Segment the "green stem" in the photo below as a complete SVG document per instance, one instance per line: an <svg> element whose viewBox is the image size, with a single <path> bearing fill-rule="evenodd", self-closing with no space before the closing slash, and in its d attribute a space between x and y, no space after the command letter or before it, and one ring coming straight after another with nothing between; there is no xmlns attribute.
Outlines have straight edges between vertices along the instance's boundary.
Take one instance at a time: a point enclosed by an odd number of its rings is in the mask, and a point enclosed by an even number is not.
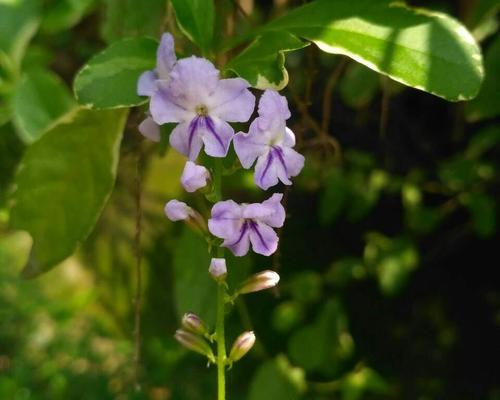
<svg viewBox="0 0 500 400"><path fill-rule="evenodd" d="M225 332L224 320L225 314L225 303L226 289L225 282L218 282L217 299L217 310L216 329L217 351L217 364L218 400L225 400L225 381L226 359ZM213 178L214 184L214 191L217 202L218 201L222 200L222 170L223 168L222 159L216 157L215 161ZM217 250L217 257L222 258L224 257L224 249L220 246Z"/></svg>

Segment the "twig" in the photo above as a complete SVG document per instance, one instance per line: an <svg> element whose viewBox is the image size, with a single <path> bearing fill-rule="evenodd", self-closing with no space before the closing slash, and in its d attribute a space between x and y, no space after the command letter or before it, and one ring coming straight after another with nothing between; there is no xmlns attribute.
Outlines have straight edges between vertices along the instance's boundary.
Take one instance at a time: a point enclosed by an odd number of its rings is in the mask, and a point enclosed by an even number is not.
<svg viewBox="0 0 500 400"><path fill-rule="evenodd" d="M347 64L348 59L346 57L342 57L340 61L329 77L326 84L323 96L323 115L321 127L323 132L327 134L329 130L330 118L332 106L332 93L339 79L344 71Z"/></svg>
<svg viewBox="0 0 500 400"><path fill-rule="evenodd" d="M141 390L139 379L140 371L141 341L141 318L142 296L142 281L141 258L141 239L142 217L142 206L141 202L142 198L142 184L141 173L143 157L142 150L142 142L140 141L138 145L138 150L136 168L135 191L135 204L136 212L134 245L136 261L136 290L134 302L135 306L134 331L134 339L135 343L134 350L134 384L136 392Z"/></svg>
<svg viewBox="0 0 500 400"><path fill-rule="evenodd" d="M237 10L241 15L249 24L254 25L255 25L255 23L252 18L250 14L247 13L247 12L240 3L239 0L232 0L232 2L236 8Z"/></svg>

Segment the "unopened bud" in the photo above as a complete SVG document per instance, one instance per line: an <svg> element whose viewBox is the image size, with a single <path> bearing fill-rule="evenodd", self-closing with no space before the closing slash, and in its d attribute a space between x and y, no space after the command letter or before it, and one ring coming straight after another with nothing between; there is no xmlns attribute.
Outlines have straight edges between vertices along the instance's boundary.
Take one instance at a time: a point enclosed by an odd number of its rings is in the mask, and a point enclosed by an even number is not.
<svg viewBox="0 0 500 400"><path fill-rule="evenodd" d="M237 292L240 294L243 294L255 292L268 289L273 287L277 285L280 279L279 275L275 272L270 270L266 270L258 273L252 276L243 283Z"/></svg>
<svg viewBox="0 0 500 400"><path fill-rule="evenodd" d="M211 261L209 268L209 272L215 281L219 282L223 281L226 277L227 275L226 260L223 258L212 258Z"/></svg>
<svg viewBox="0 0 500 400"><path fill-rule="evenodd" d="M235 341L230 352L229 359L229 363L235 362L241 359L253 346L255 342L256 338L253 331L248 331L241 334Z"/></svg>
<svg viewBox="0 0 500 400"><path fill-rule="evenodd" d="M206 341L202 337L195 334L182 329L178 329L174 336L177 341L182 345L188 349L203 355L207 357L211 363L215 363L215 358L212 350Z"/></svg>
<svg viewBox="0 0 500 400"><path fill-rule="evenodd" d="M198 316L193 313L185 313L182 319L182 327L188 331L202 336L206 334L208 331L203 321Z"/></svg>

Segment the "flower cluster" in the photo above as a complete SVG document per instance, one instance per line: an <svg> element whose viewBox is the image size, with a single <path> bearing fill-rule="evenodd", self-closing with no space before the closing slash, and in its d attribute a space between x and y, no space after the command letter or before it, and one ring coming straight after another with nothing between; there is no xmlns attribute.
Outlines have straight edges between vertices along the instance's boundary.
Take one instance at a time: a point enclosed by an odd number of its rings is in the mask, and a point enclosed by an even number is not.
<svg viewBox="0 0 500 400"><path fill-rule="evenodd" d="M169 137L170 146L188 158L180 180L184 189L191 193L202 189L206 194L214 184L215 172L197 161L202 150L209 156L217 158L226 157L232 142L237 156L243 169L249 169L255 166L254 181L259 188L266 190L280 183L292 185L290 178L297 176L304 166L304 157L294 150L296 136L285 124L291 115L286 98L272 90L266 90L260 97L257 109L257 115L250 124L248 132L235 132L230 123L247 123L255 111L256 99L247 81L241 78L222 79L219 72L209 60L194 56L177 60L172 36L167 33L162 36L157 53L157 64L154 70L145 72L139 77L137 94L150 97L150 105L145 120L138 126L141 134L154 141L160 141L160 126L167 123L176 124ZM219 201L211 208L211 218L206 218L185 203L177 200L170 200L165 207L166 216L173 221L184 221L206 235L211 234L211 241L223 239L219 246L227 248L236 256L245 256L251 248L256 253L269 257L277 250L279 238L274 229L283 227L286 213L281 202L283 197L282 193L275 193L261 203L239 204L232 200ZM215 336L209 334L203 322L195 315L191 313L185 316L182 329L177 331L176 338L185 346L206 356L210 362L217 362L209 344ZM274 287L279 282L279 275L268 270L259 273L248 279L229 298L232 302L236 296ZM244 332L236 341L226 361L229 365L240 358L248 351L255 341L254 332ZM225 285L227 273L225 258L212 258L209 272L217 283Z"/></svg>

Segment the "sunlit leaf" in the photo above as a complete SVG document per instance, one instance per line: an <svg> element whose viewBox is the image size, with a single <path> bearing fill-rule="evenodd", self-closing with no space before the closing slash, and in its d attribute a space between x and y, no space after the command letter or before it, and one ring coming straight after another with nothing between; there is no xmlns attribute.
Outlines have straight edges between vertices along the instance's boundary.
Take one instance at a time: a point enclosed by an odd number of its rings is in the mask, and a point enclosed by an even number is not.
<svg viewBox="0 0 500 400"><path fill-rule="evenodd" d="M19 135L25 143L31 143L39 138L44 131L58 118L77 105L66 86L58 76L47 70L35 70L25 74L15 90L12 100L14 116L14 122Z"/></svg>
<svg viewBox="0 0 500 400"><path fill-rule="evenodd" d="M24 271L25 276L35 276L51 268L73 253L79 243L87 237L95 224L113 187L116 173L120 143L127 113L126 111L95 111L80 109L66 115L37 141L27 148L15 181L16 189L13 195L13 207L11 211L11 223L14 228L28 231L32 237L34 242L29 262Z"/></svg>
<svg viewBox="0 0 500 400"><path fill-rule="evenodd" d="M74 92L79 103L99 109L129 107L144 103L146 99L137 95L137 81L142 72L154 68L156 60L156 51L158 44L155 40L147 38L138 38L134 39L125 39L111 45L106 49L89 60L78 73L74 82Z"/></svg>
<svg viewBox="0 0 500 400"><path fill-rule="evenodd" d="M423 90L452 101L458 101L472 98L478 93L483 75L481 52L472 36L463 25L445 14L416 9L407 8L401 3L394 3L387 0L362 0L354 2L350 0L318 0L297 8L266 26L265 30L284 30L315 43L325 52L346 55L372 69L408 86Z"/></svg>
<svg viewBox="0 0 500 400"><path fill-rule="evenodd" d="M204 52L210 50L213 41L215 12L214 7L213 0L172 0L172 3L178 24L184 34Z"/></svg>
<svg viewBox="0 0 500 400"><path fill-rule="evenodd" d="M291 34L283 31L267 32L259 37L244 50L230 61L225 69L231 70L248 81L254 87L262 90L267 89L282 90L288 83L288 73L284 66L286 52L297 50L306 47L308 44Z"/></svg>

